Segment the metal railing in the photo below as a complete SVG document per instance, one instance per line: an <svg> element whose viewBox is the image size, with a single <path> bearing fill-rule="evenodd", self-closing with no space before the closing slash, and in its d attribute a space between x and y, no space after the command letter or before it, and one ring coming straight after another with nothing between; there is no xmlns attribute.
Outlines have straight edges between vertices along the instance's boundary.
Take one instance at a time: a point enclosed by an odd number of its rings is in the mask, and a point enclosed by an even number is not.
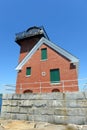
<svg viewBox="0 0 87 130"><path fill-rule="evenodd" d="M41 34L43 34L44 33L42 29L40 28L38 29L33 29L33 33L29 32L31 31L26 31L20 32L16 34L16 38L15 39L16 41L24 38L32 36L36 34L36 35ZM35 32L35 30L36 30L36 31Z"/></svg>
<svg viewBox="0 0 87 130"><path fill-rule="evenodd" d="M5 84L4 87L4 93L13 93L17 92L19 93L23 93L27 91L38 93L38 92L40 93L52 91L58 91L58 90L63 92L74 91L78 91L78 87L79 89L79 91L87 91L87 78L83 78L85 79L71 80L63 80L59 82L52 82L54 83L48 82L38 82L28 83L12 84Z"/></svg>

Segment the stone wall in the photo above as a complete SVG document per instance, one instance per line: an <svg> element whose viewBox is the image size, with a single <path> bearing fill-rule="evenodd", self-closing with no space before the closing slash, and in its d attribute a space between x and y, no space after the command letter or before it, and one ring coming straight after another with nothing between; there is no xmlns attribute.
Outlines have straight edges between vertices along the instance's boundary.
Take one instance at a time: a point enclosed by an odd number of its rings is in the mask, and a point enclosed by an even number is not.
<svg viewBox="0 0 87 130"><path fill-rule="evenodd" d="M2 109L1 113L1 117L5 119L16 119L23 120L36 121L53 123L58 124L66 124L70 123L79 124L87 124L87 92L70 92L68 93L58 93L40 94L4 94L3 97Z"/></svg>

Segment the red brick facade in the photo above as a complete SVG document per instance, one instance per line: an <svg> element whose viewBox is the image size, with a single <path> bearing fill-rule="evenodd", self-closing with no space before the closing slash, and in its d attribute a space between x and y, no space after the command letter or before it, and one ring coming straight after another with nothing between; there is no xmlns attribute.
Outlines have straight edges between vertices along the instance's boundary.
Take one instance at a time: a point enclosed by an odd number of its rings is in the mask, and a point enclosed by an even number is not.
<svg viewBox="0 0 87 130"><path fill-rule="evenodd" d="M69 80L76 80L78 78L77 73L76 66L71 63L70 60L69 60L51 48L44 43L39 47L39 48L26 63L18 73L17 77L16 88L16 93L22 93L27 92L27 90L31 92L37 93L38 92L46 92L59 91L63 92L64 91L78 91L78 82L76 81L68 81ZM21 47L20 56L19 61L22 61L24 57L28 54L31 49L32 49L39 39L37 38L32 38L34 39L30 39L22 40L20 45ZM59 69L60 73L60 83L56 84L54 84L50 83L50 70L52 69ZM43 61L42 59L41 61L41 49L43 48L47 48L47 59ZM31 67L31 74L30 76L26 76L26 69L27 67ZM64 80L68 80L66 81ZM63 82L64 81L66 82Z"/></svg>
<svg viewBox="0 0 87 130"><path fill-rule="evenodd" d="M19 61L20 63L23 59L29 52L34 46L36 43L37 42L39 41L41 37L35 37L32 39L33 38L28 38L21 41L20 46L21 46L20 53Z"/></svg>

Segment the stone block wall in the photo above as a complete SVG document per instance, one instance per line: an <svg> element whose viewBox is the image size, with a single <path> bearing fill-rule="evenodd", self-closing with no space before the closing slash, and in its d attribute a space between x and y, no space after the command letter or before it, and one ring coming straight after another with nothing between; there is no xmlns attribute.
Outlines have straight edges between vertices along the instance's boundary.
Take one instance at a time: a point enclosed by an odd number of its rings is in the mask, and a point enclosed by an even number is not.
<svg viewBox="0 0 87 130"><path fill-rule="evenodd" d="M66 124L70 123L79 124L87 124L87 92L71 92L67 93L56 93L32 94L4 94L3 97L2 106L1 117L5 119L11 119L26 120L33 121L46 122L58 124Z"/></svg>

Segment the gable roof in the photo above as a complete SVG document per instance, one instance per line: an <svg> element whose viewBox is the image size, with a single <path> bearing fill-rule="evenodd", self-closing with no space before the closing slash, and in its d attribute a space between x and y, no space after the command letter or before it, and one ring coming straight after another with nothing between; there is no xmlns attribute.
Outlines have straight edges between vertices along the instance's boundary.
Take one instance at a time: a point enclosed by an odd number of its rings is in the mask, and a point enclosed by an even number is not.
<svg viewBox="0 0 87 130"><path fill-rule="evenodd" d="M24 65L31 57L43 43L47 45L51 48L65 57L71 61L71 63L74 63L76 65L77 69L78 72L78 67L79 59L74 56L68 52L56 45L50 41L43 37L42 37L32 49L24 58L18 65L16 68L16 70L21 70Z"/></svg>

